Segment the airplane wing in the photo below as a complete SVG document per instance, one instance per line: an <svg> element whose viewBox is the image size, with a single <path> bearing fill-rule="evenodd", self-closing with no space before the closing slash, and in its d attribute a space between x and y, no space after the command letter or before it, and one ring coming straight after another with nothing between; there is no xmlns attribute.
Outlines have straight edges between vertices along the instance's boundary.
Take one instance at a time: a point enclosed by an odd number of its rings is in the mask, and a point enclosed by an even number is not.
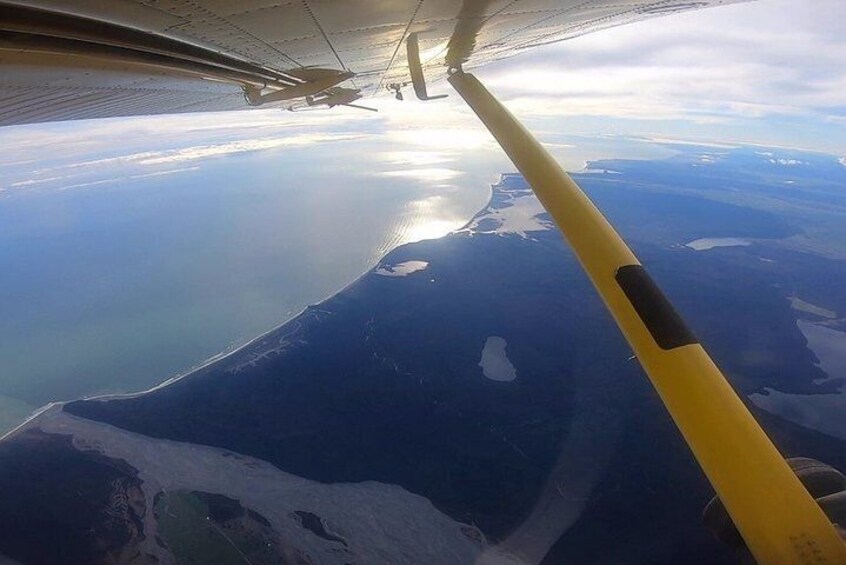
<svg viewBox="0 0 846 565"><path fill-rule="evenodd" d="M405 45L412 35L419 46L421 68L430 82L444 77L449 67L475 68L537 46L558 42L602 29L652 17L736 2L740 0L305 0L22 0L0 3L0 125L149 114L237 110L253 107L294 108L345 105L357 99L397 90L412 83Z"/></svg>

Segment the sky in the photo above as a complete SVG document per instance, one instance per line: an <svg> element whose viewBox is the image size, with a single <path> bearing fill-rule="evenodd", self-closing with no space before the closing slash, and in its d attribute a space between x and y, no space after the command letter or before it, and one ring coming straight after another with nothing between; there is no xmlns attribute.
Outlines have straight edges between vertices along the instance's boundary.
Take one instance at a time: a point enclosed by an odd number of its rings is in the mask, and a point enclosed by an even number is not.
<svg viewBox="0 0 846 565"><path fill-rule="evenodd" d="M556 142L557 136L574 134L588 137L633 136L735 142L791 147L846 155L846 4L838 0L761 0L659 18L606 30L540 48L477 70L485 84L552 149L570 170L581 169L588 155ZM333 142L366 139L379 149L357 157L364 167L378 167L385 175L448 183L470 159L508 168L488 134L445 82L430 85L431 92L452 94L445 100L421 104L410 95L401 103L388 96L366 101L381 110L376 114L346 108L296 114L263 111L62 123L0 129L5 154L0 159L0 192L49 187L51 177L63 188L86 187L96 180L79 173L106 165L140 165L131 175L170 174L217 156L290 147L309 147L331 156ZM33 168L33 162L54 158L63 169L54 166Z"/></svg>
<svg viewBox="0 0 846 565"><path fill-rule="evenodd" d="M841 154L846 153L846 4L838 0L761 0L664 17L594 33L524 54L479 71L487 86L537 131L551 130L585 134L653 135L786 146Z"/></svg>

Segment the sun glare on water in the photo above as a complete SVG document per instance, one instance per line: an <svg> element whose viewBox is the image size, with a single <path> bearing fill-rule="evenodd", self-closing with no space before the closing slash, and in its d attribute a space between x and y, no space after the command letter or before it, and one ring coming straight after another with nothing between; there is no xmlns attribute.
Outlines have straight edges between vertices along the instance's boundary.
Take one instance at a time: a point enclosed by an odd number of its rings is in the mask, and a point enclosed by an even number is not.
<svg viewBox="0 0 846 565"><path fill-rule="evenodd" d="M459 227L459 222L435 219L415 223L407 228L404 234L404 242L414 242L423 240L440 238Z"/></svg>

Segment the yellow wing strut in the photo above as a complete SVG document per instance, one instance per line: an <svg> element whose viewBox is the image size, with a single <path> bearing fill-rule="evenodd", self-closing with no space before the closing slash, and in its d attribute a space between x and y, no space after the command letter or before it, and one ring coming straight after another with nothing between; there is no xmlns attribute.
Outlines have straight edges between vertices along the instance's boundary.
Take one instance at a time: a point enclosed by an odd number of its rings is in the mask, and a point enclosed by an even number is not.
<svg viewBox="0 0 846 565"><path fill-rule="evenodd" d="M452 68L449 81L502 146L557 224L610 311L757 561L761 563L846 564L846 546L822 510L803 486L714 363L648 275L629 248L587 196L531 134L508 111L473 75Z"/></svg>

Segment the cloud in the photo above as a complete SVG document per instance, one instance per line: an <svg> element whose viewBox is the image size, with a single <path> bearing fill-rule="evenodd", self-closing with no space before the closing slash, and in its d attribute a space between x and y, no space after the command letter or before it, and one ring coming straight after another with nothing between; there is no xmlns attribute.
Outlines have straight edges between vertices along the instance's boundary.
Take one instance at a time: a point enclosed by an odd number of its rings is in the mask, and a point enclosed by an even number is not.
<svg viewBox="0 0 846 565"><path fill-rule="evenodd" d="M408 178L422 180L431 183L444 182L455 178L463 174L459 171L447 168L408 168L410 169L386 171L380 174L387 177Z"/></svg>
<svg viewBox="0 0 846 565"><path fill-rule="evenodd" d="M142 169L194 162L237 154L296 147L304 147L331 142L349 141L361 138L363 134L347 133L289 133L285 135L248 139L238 139L211 144L193 145L171 149L133 152L105 157L87 158L78 161L68 160L66 154L57 163L49 154L44 157L43 166L34 170L28 166L21 169L19 173L23 179L7 183L7 191L11 189L19 190L48 187L62 190L111 184L121 180L146 178L193 170L198 167L187 167L147 172ZM94 131L79 131L76 139L89 140L99 140L95 147L114 145L116 141L114 136L95 127ZM89 150L81 153L72 152L73 158L83 155L90 157ZM189 141L195 141L200 135L195 131ZM144 138L147 144L157 138ZM231 129L224 128L228 135L232 135ZM119 175L110 174L119 170Z"/></svg>
<svg viewBox="0 0 846 565"><path fill-rule="evenodd" d="M606 126L610 120L683 122L703 126L702 131L731 134L731 124L754 122L759 126L795 120L795 127L817 128L825 139L818 142L829 150L846 139L846 135L832 139L846 114L846 13L840 0L771 0L728 6L665 17L602 31L541 48L478 70L484 81L516 113L525 119L580 118L601 118ZM761 131L754 140L765 143L768 132ZM678 131L690 126L675 124ZM773 135L773 142L784 143Z"/></svg>
<svg viewBox="0 0 846 565"><path fill-rule="evenodd" d="M764 0L664 17L602 31L532 50L480 69L476 73L528 126L563 152L572 153L555 135L562 133L596 136L605 133L656 138L690 139L795 146L841 153L846 143L846 24L841 0ZM344 109L297 113L269 110L63 122L0 129L4 188L15 190L43 187L73 175L73 185L97 179L76 178L99 167L164 167L246 152L315 146L314 156L323 156L323 142L367 138L367 151L360 168L375 159L377 171L450 169L457 170L485 166L505 170L509 165L491 136L446 81L430 85L430 92L450 94L447 99L423 103L409 96L401 103L386 95L367 102L381 111L377 114Z"/></svg>
<svg viewBox="0 0 846 565"><path fill-rule="evenodd" d="M360 135L348 134L300 134L296 136L241 140L212 145L186 147L180 149L162 152L146 153L120 158L124 160L135 161L141 165L156 165L166 163L183 162L241 153L260 151L285 147L304 146L334 141L347 141L361 137Z"/></svg>
<svg viewBox="0 0 846 565"><path fill-rule="evenodd" d="M394 165L414 165L418 166L425 165L433 165L446 163L454 160L448 153L440 151L428 150L404 150L402 151L389 151L381 153L378 158L382 161Z"/></svg>

